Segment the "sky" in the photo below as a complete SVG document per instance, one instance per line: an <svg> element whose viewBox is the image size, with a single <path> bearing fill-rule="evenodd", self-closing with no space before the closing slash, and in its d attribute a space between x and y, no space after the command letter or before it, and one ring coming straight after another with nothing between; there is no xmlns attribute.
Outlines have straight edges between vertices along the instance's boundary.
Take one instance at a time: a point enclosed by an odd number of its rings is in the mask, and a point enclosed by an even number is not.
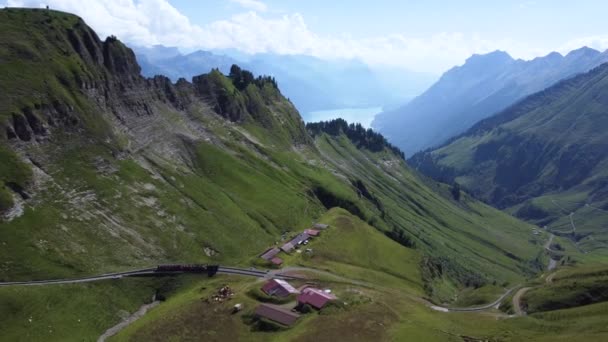
<svg viewBox="0 0 608 342"><path fill-rule="evenodd" d="M401 67L409 70L439 74L455 65L461 65L470 55L502 50L517 58L530 59L556 51L563 54L585 45L602 51L608 48L608 21L604 18L608 10L608 0L577 0L494 1L466 0L450 1L372 0L124 0L0 0L0 6L31 7L45 6L78 14L103 37L112 34L131 45L149 46L159 44L178 47L183 51L219 49L235 49L250 53L306 54L326 59L357 58L371 65Z"/></svg>

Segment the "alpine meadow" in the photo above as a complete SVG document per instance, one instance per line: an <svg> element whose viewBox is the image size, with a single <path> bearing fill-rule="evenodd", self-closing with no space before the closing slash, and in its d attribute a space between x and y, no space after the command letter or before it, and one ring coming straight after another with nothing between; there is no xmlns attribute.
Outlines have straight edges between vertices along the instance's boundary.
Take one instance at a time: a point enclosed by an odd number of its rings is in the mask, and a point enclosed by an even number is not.
<svg viewBox="0 0 608 342"><path fill-rule="evenodd" d="M516 6L465 1L457 5L434 1L424 4L398 4L385 0L372 4L217 0L206 2L147 0L71 2L0 1L0 341L571 341L604 341L608 339L608 75L607 29L597 2L575 9L541 2ZM502 14L533 31L535 22L552 22L553 36L543 30L529 35L503 27ZM381 112L354 122L338 113L365 112L364 108L382 108ZM574 29L559 18L587 14L589 24ZM311 122L313 111L332 113L325 121ZM384 21L356 22L360 18L382 14ZM581 47L582 37L595 37L591 47Z"/></svg>

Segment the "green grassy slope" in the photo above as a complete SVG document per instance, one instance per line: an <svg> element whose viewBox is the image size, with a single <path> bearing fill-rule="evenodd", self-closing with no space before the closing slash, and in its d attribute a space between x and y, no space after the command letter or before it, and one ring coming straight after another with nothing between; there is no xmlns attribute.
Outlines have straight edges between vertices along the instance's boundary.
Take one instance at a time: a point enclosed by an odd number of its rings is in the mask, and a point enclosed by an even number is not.
<svg viewBox="0 0 608 342"><path fill-rule="evenodd" d="M580 248L586 252L605 250L608 242L605 228L608 216L606 211L608 203L606 164L608 159L608 141L605 128L608 124L606 113L606 90L608 86L608 65L605 64L587 73L559 83L518 103L501 113L480 122L466 133L437 149L418 154L411 159L413 166L430 176L443 181L456 181L481 199L541 226L548 225L551 231L563 236L569 236L580 244Z"/></svg>
<svg viewBox="0 0 608 342"><path fill-rule="evenodd" d="M454 201L445 186L430 183L432 189L413 173L409 169L402 160L387 152L375 153L364 150L357 150L344 135L334 136L323 134L316 138L318 148L332 167L353 179L360 180L371 197L376 198L382 204L368 221L385 231L403 231L418 249L425 252L425 275L433 285L432 294L438 300L450 301L455 294L453 285L481 286L494 283L499 285L519 283L525 274L529 275L542 266L540 247L547 236L532 236L530 227L511 217L472 199L464 194L459 201ZM456 284L451 283L456 278Z"/></svg>
<svg viewBox="0 0 608 342"><path fill-rule="evenodd" d="M337 274L343 275L351 279L358 279L368 283L389 286L402 289L407 292L423 296L423 281L420 266L422 257L419 252L402 246L389 238L357 217L340 208L334 208L321 217L320 221L330 225L331 229L326 230L321 233L321 237L315 239L306 247L312 249L312 254L301 254L297 253L285 259L288 265L301 266L320 269Z"/></svg>
<svg viewBox="0 0 608 342"><path fill-rule="evenodd" d="M187 287L183 292L170 298L159 307L115 336L111 341L162 341L170 339L185 340L205 339L211 341L230 340L264 341L324 341L349 339L354 341L387 340L457 341L462 340L536 341L569 340L576 336L591 341L602 341L608 333L602 323L607 316L603 303L572 309L532 314L522 317L508 318L495 311L483 313L443 313L431 310L426 303L416 298L421 286L409 281L394 281L401 277L395 270L411 278L416 272L413 268L420 256L415 252L402 248L353 215L341 209L332 209L320 219L324 222L331 223L331 227L307 246L313 250L312 256L297 254L285 260L291 266L297 265L331 270L334 275L343 275L346 279L320 274L320 287L331 289L345 305L339 309L324 310L305 315L291 328L274 332L260 332L250 323L251 313L259 303L248 295L250 290L260 287L262 283L252 280L222 276ZM205 299L226 283L237 293L232 300L222 304L206 303ZM388 259L392 270L378 270L378 261ZM233 303L242 303L245 308L241 313L230 314ZM399 262L389 255L399 256ZM294 302L284 305L290 308Z"/></svg>
<svg viewBox="0 0 608 342"><path fill-rule="evenodd" d="M0 280L43 279L95 274L172 262L213 263L248 266L259 263L257 255L280 240L282 232L300 230L321 219L336 225L336 230L311 245L318 251L311 258L287 257L287 264L317 267L340 276L383 286L385 291L353 300L375 313L393 310L391 296L398 294L398 303L410 309L387 314L385 324L404 322L411 309L424 317L429 311L419 296L429 296L433 301L452 302L462 289L469 295L478 286L485 295L494 282L499 287L515 284L538 271L545 261L541 246L547 236L532 237L530 226L463 195L459 201L452 200L446 187L422 180L388 147L373 152L354 144L344 134L310 136L295 107L270 83L261 79L239 89L233 80L216 71L187 82L170 83L166 78L143 79L130 49L112 37L102 42L78 17L54 11L1 9L0 20L3 48L0 57L9 63L0 65L13 75L1 79L0 155L5 166L0 168L4 192L19 201L11 203L2 197L6 207L23 209L22 213L0 221ZM98 285L49 288L0 289L0 315L15 315L1 330L9 336L25 336L28 329L37 333L28 340L67 340L66 335L46 335L48 325L69 332L83 309L74 310L74 303L100 311L98 320L80 329L75 339L93 339L121 318L116 312L131 311L168 285L151 281L131 282L118 289L109 281ZM199 321L190 320L205 311L211 322L218 317L198 300L225 279L204 281L182 284L150 320L164 319L164 327L186 325L189 331L168 330L176 335L202 332ZM238 316L226 320L229 332L251 332ZM360 311L348 310L327 321L342 327ZM375 316L371 314L356 322L377 326ZM289 331L283 336L304 339L304 330ZM341 296L351 297L347 284L337 284ZM380 338L392 337L386 329L371 329ZM32 326L21 321L34 314L39 317ZM246 290L253 285L245 280L235 280ZM70 313L52 317L48 310ZM16 76L20 69L27 69L24 79ZM65 293L75 292L75 303ZM105 303L104 291L112 300Z"/></svg>
<svg viewBox="0 0 608 342"><path fill-rule="evenodd" d="M563 269L557 272L552 278L551 282L535 288L527 292L522 300L522 306L526 308L529 313L549 311L557 310L589 305L591 304L608 301L608 289L607 285L608 271L608 266L599 264L601 265L588 265L583 267L569 268Z"/></svg>

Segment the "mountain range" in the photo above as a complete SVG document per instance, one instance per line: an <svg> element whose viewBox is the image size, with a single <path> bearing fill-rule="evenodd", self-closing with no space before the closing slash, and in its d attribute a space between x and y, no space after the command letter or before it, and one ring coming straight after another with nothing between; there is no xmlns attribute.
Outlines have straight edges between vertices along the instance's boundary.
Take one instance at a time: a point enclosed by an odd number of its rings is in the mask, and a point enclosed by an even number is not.
<svg viewBox="0 0 608 342"><path fill-rule="evenodd" d="M601 253L584 249L565 232L557 236L481 202L454 184L442 184L422 175L407 163L404 154L380 133L340 119L306 124L273 75L258 75L234 64L226 74L217 69L174 82L167 76L144 77L134 52L113 35L103 40L78 16L52 10L0 8L0 241L0 339L12 341L60 341L83 340L142 341L193 340L217 341L420 340L604 340L608 293L605 286L608 273ZM532 110L565 114L561 125L547 127L560 133L564 166L584 164L600 172L603 161L602 133L606 69L605 65L519 103L516 111L479 124L480 133L516 118L526 118ZM314 287L337 298L319 310L296 304L297 297L278 298L261 292L262 283L274 277L285 277L295 288ZM321 222L326 228L295 249L281 252L278 266L259 257ZM227 272L214 275L156 272L177 266L179 270L219 265ZM272 307L296 319L293 327L260 316L258 308ZM572 186L596 180L589 173L556 174L553 178ZM174 49L160 49L148 58L148 63L173 57ZM506 171L526 166L524 155ZM552 165L543 174L562 167L551 154ZM547 266L559 263L559 270L547 276ZM539 115L532 118L551 123L551 114ZM63 278L65 284L33 282ZM517 145L500 160L519 153ZM597 119L592 131L587 116ZM29 281L26 287L10 281ZM538 138L552 136L542 130ZM136 269L146 272L116 273Z"/></svg>
<svg viewBox="0 0 608 342"><path fill-rule="evenodd" d="M517 216L548 228L558 234L571 237L584 251L605 250L608 242L605 226L608 211L608 134L605 128L608 124L608 63L593 69L587 73L559 82L555 85L524 99L501 112L476 124L466 132L438 148L416 154L409 160L414 167L432 177L449 183L457 182L477 197L499 208L505 209Z"/></svg>
<svg viewBox="0 0 608 342"><path fill-rule="evenodd" d="M483 55L474 55L466 60L464 65L455 67L443 74L440 79L427 90L402 107L378 114L372 123L372 127L384 135L393 143L410 155L422 150L440 145L450 138L463 132L480 120L495 114L528 95L544 89L565 78L588 71L608 60L608 52L601 53L586 46L563 56L556 52L527 61L513 58L503 51L497 51Z"/></svg>
<svg viewBox="0 0 608 342"><path fill-rule="evenodd" d="M210 51L197 51L187 54L182 54L175 48L160 46L134 48L137 58L142 67L142 73L148 77L161 74L167 76L175 82L180 78L188 79L217 67L221 72L228 73L230 66L236 64L257 74L266 74L275 77L284 93L304 115L312 111L351 108L393 106L411 98L429 86L436 78L431 74L412 72L404 69L388 67L371 67L357 60L323 60L315 57L303 55L281 55L268 53L249 55L230 50Z"/></svg>

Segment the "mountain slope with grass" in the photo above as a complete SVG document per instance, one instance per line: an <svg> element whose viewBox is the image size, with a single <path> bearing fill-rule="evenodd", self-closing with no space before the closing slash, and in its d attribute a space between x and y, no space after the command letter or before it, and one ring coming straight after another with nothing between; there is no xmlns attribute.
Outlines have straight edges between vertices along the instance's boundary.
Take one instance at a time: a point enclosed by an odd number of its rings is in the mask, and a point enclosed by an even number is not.
<svg viewBox="0 0 608 342"><path fill-rule="evenodd" d="M554 52L546 56L527 61L514 59L505 52L497 51L482 55L473 55L461 66L455 67L446 72L437 82L421 95L400 108L377 115L372 126L409 155L442 144L450 138L462 133L479 121L500 111L529 95L542 90L561 80L587 71L603 63L608 61L608 52L601 52L584 47L564 55Z"/></svg>
<svg viewBox="0 0 608 342"><path fill-rule="evenodd" d="M476 288L488 285L513 285L521 280L520 274L531 274L543 267L543 255L538 250L546 236L532 237L529 226L522 226L521 222L473 199L463 192L457 201L446 185L430 182L426 182L410 169L400 155L394 155L387 147L377 152L373 149L361 147L367 145L356 125L348 125L340 119L324 124L307 124L308 128L315 138L315 143L333 172L347 175L357 189L359 197L366 198L375 204L375 213L369 221L372 225L380 227L386 235L404 245L427 253L421 265L428 291L437 300L450 302L456 293L454 289L462 285Z"/></svg>
<svg viewBox="0 0 608 342"><path fill-rule="evenodd" d="M2 217L0 225L0 281L78 277L170 263L207 263L246 267L261 266L260 252L281 242L282 235L298 232L319 221L331 224L330 230L309 245L314 254L296 253L285 256L285 269L306 269L314 280L333 287L352 306L340 305L326 312L307 316L299 326L270 338L307 340L328 331L338 337L354 325L374 327L358 331L365 338L397 339L418 330L420 322L429 321L430 325L415 333L424 338L449 336L439 331L448 323L452 334L471 336L476 327L455 316L446 322L428 307L431 301L449 304L479 292L496 294L533 276L545 266L547 257L543 247L548 235L533 236L529 225L442 185L421 177L406 164L402 154L379 134L342 121L307 126L271 77L258 77L235 66L227 76L217 71L173 83L165 77L143 78L133 52L113 36L102 41L80 18L69 14L46 10L1 9L0 14L0 134ZM51 287L0 288L1 331L12 340L47 340L94 339L154 297L168 299L116 339L144 339L199 338L216 339L220 331L235 337L268 340L270 334L253 331L250 315L257 301L245 294L260 283L253 279L223 276L210 280L198 277L114 279L97 283ZM231 305L204 302L220 285L227 282L236 288L247 309L242 314L229 316ZM201 320L214 329L201 329ZM494 325L484 336L496 333Z"/></svg>
<svg viewBox="0 0 608 342"><path fill-rule="evenodd" d="M608 267L604 264L594 264L581 267L571 267L565 268L553 274L550 279L540 286L527 291L523 297L521 305L524 310L529 313L544 312L548 312L584 306L590 308L603 306L604 308L608 303L608 287L606 286L608 278Z"/></svg>
<svg viewBox="0 0 608 342"><path fill-rule="evenodd" d="M606 94L608 87L608 63L587 73L565 81L525 99L499 114L478 123L467 132L439 148L418 154L411 158L412 166L433 178L448 182L455 181L479 198L529 221L548 228L556 234L569 237L578 243L582 252L598 251L605 254L608 238L605 232L608 206L606 164L608 160L608 136L605 129L608 125L608 98Z"/></svg>

